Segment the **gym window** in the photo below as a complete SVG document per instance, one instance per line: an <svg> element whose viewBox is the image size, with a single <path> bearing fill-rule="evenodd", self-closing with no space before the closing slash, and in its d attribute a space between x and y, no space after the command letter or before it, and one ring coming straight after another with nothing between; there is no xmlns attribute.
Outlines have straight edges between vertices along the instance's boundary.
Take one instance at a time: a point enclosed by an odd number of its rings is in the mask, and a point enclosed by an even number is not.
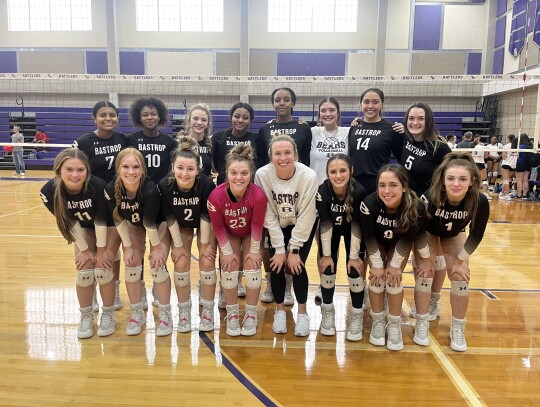
<svg viewBox="0 0 540 407"><path fill-rule="evenodd" d="M92 31L92 19L91 0L8 0L8 31Z"/></svg>

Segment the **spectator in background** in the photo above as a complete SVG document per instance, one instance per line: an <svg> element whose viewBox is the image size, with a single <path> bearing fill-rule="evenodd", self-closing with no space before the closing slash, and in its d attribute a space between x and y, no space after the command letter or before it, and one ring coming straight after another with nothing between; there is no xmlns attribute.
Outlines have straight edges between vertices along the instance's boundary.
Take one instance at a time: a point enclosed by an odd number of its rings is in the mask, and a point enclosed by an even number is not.
<svg viewBox="0 0 540 407"><path fill-rule="evenodd" d="M459 149L462 148L473 148L473 133L471 132L467 132L463 134L463 140L455 146Z"/></svg>
<svg viewBox="0 0 540 407"><path fill-rule="evenodd" d="M50 141L45 133L40 129L38 129L35 134L35 136L33 140L32 139L32 143L41 143L39 144L49 143ZM43 147L42 149L38 151L46 151Z"/></svg>
<svg viewBox="0 0 540 407"><path fill-rule="evenodd" d="M25 175L25 166L23 158L23 146L14 146L12 152L13 161L15 165L15 172L11 175L15 176L19 176L24 177ZM24 137L20 130L19 126L15 125L13 129L14 134L11 135L11 143L24 143Z"/></svg>
<svg viewBox="0 0 540 407"><path fill-rule="evenodd" d="M457 138L454 134L450 133L451 134L446 135L446 139L449 147L453 150L457 147L456 140L457 142Z"/></svg>

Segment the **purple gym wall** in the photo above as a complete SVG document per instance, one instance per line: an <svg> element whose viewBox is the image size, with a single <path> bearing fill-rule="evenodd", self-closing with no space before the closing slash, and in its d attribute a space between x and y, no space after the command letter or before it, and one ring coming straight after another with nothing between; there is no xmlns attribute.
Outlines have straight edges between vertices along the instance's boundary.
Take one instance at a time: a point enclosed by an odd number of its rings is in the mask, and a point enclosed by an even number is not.
<svg viewBox="0 0 540 407"><path fill-rule="evenodd" d="M495 51L494 50L493 63L493 74L503 74L505 48L501 48Z"/></svg>
<svg viewBox="0 0 540 407"><path fill-rule="evenodd" d="M132 52L120 51L120 73L126 75L144 75L145 73L144 52Z"/></svg>
<svg viewBox="0 0 540 407"><path fill-rule="evenodd" d="M91 74L108 74L108 64L107 51L86 51L86 73Z"/></svg>
<svg viewBox="0 0 540 407"><path fill-rule="evenodd" d="M415 10L414 21L413 50L439 50L440 48L441 25L442 19L442 5L416 5Z"/></svg>
<svg viewBox="0 0 540 407"><path fill-rule="evenodd" d="M497 16L499 16L507 12L507 0L497 0Z"/></svg>
<svg viewBox="0 0 540 407"><path fill-rule="evenodd" d="M467 74L471 75L480 74L481 72L482 53L474 53L472 52L468 54Z"/></svg>
<svg viewBox="0 0 540 407"><path fill-rule="evenodd" d="M502 17L496 21L495 39L494 44L494 48L504 45L505 41L506 25L506 17Z"/></svg>
<svg viewBox="0 0 540 407"><path fill-rule="evenodd" d="M345 76L346 57L346 53L278 53L277 58L277 76Z"/></svg>
<svg viewBox="0 0 540 407"><path fill-rule="evenodd" d="M0 51L0 73L18 73L17 66L17 51Z"/></svg>

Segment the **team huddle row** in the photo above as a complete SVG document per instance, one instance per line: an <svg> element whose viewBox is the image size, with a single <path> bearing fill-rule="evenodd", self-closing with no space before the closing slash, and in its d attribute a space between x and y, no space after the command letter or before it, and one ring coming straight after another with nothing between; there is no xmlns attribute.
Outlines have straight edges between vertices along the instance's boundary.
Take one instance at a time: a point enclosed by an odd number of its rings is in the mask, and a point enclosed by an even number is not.
<svg viewBox="0 0 540 407"><path fill-rule="evenodd" d="M186 130L175 140L157 131L164 115L162 102L154 98L140 98L130 108L131 120L142 130L127 137L113 131L118 121L116 108L106 101L96 104L93 114L98 130L78 138L76 147L62 151L54 163L55 178L42 187L41 196L48 209L56 216L58 227L68 242L75 242L77 275L76 286L82 316L77 336L84 338L93 336L92 300L95 282L99 284L103 305L98 336L114 334L116 323L118 266L115 257L122 244L125 267L124 276L132 313L126 332L129 336L140 333L145 321L142 279L146 236L150 242L149 262L159 313L156 335L171 335L173 327L170 299L171 277L178 295L178 332L191 331L190 271L192 239L197 235L202 309L199 330L214 330L214 300L217 280L216 253L219 247L220 283L226 303L228 336L253 335L257 332L257 306L261 288L263 263L276 305L272 331L278 334L288 332L284 305L288 274L292 278L298 310L294 331L297 336L309 336L309 318L306 307L309 281L305 264L315 237L317 241L322 302L321 334L335 335L335 310L333 302L341 236L345 243L345 265L352 299L346 339L362 340L365 290L369 291L373 324L369 339L372 344L394 350L403 349L400 320L403 297L402 272L411 254L416 278L414 315L417 319L414 341L421 346L429 345L429 321L437 318L439 297L447 269L451 284L452 308L451 349L466 351L464 331L470 274L467 260L481 242L489 214L489 202L480 192L481 179L470 153L442 152L447 145L436 132L430 107L419 102L409 109L404 133L396 133L390 124L379 117L385 97L379 89L370 89L361 95L363 121L347 130L347 142L338 141L339 104L333 97L320 101L319 114L323 130L312 129L310 155L297 129L309 127L290 118L296 97L287 87L271 94L277 120L264 126L257 136L247 131L254 114L249 104L231 109L231 128L210 138L205 135L211 116L202 106L188 115ZM246 279L246 307L241 325L237 296L240 270ZM218 174L218 186L203 172L207 153ZM169 253L175 268L172 277L165 266ZM388 164L391 150L404 165ZM470 223L471 229L466 241L461 232ZM369 285L364 281L369 263ZM320 149L312 148L316 137ZM348 152L333 151L348 147Z"/></svg>

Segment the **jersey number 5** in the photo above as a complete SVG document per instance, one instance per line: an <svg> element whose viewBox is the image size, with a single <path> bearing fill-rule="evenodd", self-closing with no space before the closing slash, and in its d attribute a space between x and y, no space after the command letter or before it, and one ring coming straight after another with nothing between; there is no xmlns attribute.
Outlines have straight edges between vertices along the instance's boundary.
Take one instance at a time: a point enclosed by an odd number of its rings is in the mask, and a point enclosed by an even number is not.
<svg viewBox="0 0 540 407"><path fill-rule="evenodd" d="M413 160L416 158L412 156L408 156L404 165L404 166L407 170L411 170L413 162Z"/></svg>

